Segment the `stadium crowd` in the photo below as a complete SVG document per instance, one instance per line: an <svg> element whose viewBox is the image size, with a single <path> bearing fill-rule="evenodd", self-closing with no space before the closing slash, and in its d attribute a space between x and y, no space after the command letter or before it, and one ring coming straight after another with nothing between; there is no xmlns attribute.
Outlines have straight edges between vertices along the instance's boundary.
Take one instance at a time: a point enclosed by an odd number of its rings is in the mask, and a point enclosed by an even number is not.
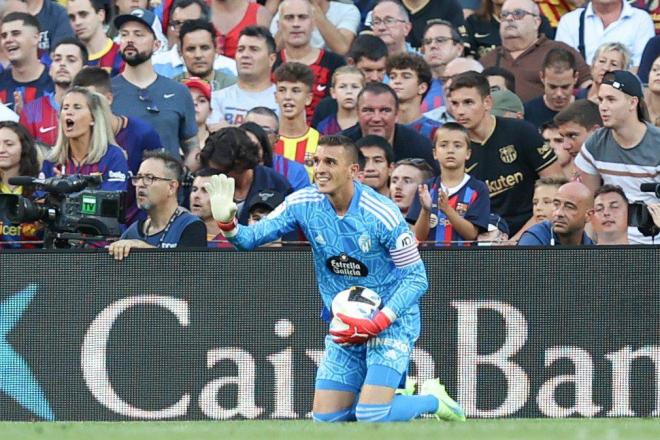
<svg viewBox="0 0 660 440"><path fill-rule="evenodd" d="M314 183L314 156L325 136L342 134L345 142L355 142L362 154L357 179L396 203L418 240L429 246L508 244L531 245L652 244L660 224L660 191L641 191L640 184L660 183L660 42L660 12L654 2L615 0L151 0L0 0L0 194L42 199L44 193L33 186L11 184L12 176L46 178L80 174L101 174L100 190L126 191L124 234L108 248L118 260L137 247L230 247L212 216L206 184L215 173L234 177L238 222L250 225L276 209L289 194ZM14 224L7 216L12 198L0 198L0 248L40 248L46 226L41 220ZM635 220L647 223L645 233L628 223L629 204L634 202ZM294 232L283 241L300 240Z"/></svg>

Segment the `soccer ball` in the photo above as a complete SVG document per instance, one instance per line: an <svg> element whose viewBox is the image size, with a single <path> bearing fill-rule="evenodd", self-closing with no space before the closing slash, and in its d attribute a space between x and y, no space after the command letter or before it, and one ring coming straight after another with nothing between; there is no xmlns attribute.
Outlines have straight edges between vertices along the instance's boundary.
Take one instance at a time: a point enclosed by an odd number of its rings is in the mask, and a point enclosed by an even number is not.
<svg viewBox="0 0 660 440"><path fill-rule="evenodd" d="M334 298L332 302L332 312L334 316L329 329L339 331L345 330L349 327L337 317L338 313L353 318L368 319L372 318L379 309L381 305L381 298L374 290L360 286L354 286L338 293Z"/></svg>

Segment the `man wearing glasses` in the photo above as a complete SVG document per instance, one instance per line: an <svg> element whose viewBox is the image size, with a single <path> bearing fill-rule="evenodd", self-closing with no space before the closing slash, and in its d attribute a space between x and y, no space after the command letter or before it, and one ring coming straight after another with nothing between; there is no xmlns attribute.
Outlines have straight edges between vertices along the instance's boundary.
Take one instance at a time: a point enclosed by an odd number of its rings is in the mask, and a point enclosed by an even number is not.
<svg viewBox="0 0 660 440"><path fill-rule="evenodd" d="M545 56L552 48L561 48L570 51L575 56L577 68L579 89L585 87L591 80L590 70L583 57L574 49L564 43L550 40L544 35L539 36L539 29L541 22L539 8L532 0L508 0L502 5L500 31L502 45L484 56L480 60L484 67L496 66L504 68L514 73L516 84L516 94L525 102L543 94L544 87L539 76Z"/></svg>
<svg viewBox="0 0 660 440"><path fill-rule="evenodd" d="M387 46L389 55L414 51L405 40L412 28L408 15L408 12L402 4L395 0L381 0L374 8L371 17L370 24L374 34L382 40Z"/></svg>
<svg viewBox="0 0 660 440"><path fill-rule="evenodd" d="M113 113L141 119L151 124L158 133L165 149L174 157L180 157L180 151L185 153L198 146L194 105L190 94L186 86L158 74L154 71L151 58L160 45L151 26L156 16L150 11L142 9L135 9L131 13L116 17L114 22L120 33L120 49L122 57L126 63L123 73L113 78L112 85L114 100L112 104Z"/></svg>
<svg viewBox="0 0 660 440"><path fill-rule="evenodd" d="M121 239L109 245L109 252L117 261L127 257L133 248L146 248L207 247L206 228L202 220L178 205L177 195L183 170L181 162L163 151L147 151L137 174L130 179L135 187L138 207L147 213L147 219L135 221L122 235Z"/></svg>

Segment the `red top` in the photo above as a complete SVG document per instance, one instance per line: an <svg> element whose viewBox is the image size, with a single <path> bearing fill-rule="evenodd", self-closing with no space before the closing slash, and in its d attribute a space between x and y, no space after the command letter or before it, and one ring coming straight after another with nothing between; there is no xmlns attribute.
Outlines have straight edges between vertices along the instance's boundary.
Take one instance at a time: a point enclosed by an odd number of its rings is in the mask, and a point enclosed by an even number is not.
<svg viewBox="0 0 660 440"><path fill-rule="evenodd" d="M257 15L258 11L262 6L257 3L250 3L241 21L232 29L226 34L218 33L216 42L217 42L218 53L231 58L235 57L238 41L240 33L245 27L257 24Z"/></svg>

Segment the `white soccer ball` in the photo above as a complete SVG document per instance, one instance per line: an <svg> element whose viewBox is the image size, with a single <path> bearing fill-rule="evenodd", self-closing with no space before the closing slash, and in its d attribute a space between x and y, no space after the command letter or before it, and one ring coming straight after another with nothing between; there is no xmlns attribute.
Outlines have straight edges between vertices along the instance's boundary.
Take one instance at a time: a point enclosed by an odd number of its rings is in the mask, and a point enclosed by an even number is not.
<svg viewBox="0 0 660 440"><path fill-rule="evenodd" d="M367 319L372 318L377 312L381 305L381 298L374 290L360 286L354 286L340 292L333 298L332 305L333 320L330 325L331 330L341 331L345 330L349 327L337 317L338 313L352 318Z"/></svg>

